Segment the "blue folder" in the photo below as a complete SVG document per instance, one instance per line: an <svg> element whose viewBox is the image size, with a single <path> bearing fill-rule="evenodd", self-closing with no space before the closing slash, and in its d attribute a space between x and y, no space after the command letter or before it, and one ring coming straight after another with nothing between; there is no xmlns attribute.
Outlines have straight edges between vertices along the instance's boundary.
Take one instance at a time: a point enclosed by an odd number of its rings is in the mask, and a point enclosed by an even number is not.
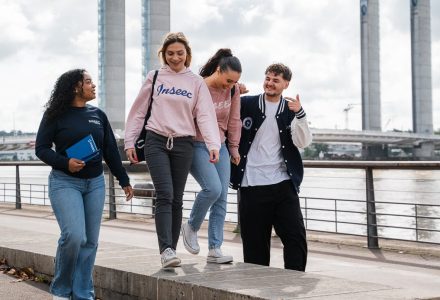
<svg viewBox="0 0 440 300"><path fill-rule="evenodd" d="M94 158L100 154L100 150L97 147L94 140L92 135L90 134L85 137L71 146L67 149L66 148L66 153L68 158L74 158L79 159L85 162L89 161Z"/></svg>

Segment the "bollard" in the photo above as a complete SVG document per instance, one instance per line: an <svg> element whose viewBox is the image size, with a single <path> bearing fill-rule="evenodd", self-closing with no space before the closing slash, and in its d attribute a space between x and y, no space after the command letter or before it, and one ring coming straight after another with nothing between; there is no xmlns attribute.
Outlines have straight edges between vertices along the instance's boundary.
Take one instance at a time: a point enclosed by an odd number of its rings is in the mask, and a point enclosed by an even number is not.
<svg viewBox="0 0 440 300"><path fill-rule="evenodd" d="M16 168L16 209L20 209L22 208L21 201L21 189L19 168L19 166L17 163Z"/></svg>
<svg viewBox="0 0 440 300"><path fill-rule="evenodd" d="M376 215L375 200L374 189L373 174L373 170L370 166L365 169L366 173L366 199L367 221L367 240L369 249L379 249L378 241L377 220Z"/></svg>
<svg viewBox="0 0 440 300"><path fill-rule="evenodd" d="M145 183L138 183L133 186L133 193L135 197L142 197L151 198L152 200L152 214L153 218L155 214L156 198L156 195L154 186L152 182L147 182Z"/></svg>

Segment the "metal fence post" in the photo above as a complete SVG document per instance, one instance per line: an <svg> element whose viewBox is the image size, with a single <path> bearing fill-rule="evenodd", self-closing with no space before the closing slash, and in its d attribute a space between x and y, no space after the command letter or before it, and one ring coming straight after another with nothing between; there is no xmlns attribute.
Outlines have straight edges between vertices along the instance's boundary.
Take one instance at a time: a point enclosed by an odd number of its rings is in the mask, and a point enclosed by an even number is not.
<svg viewBox="0 0 440 300"><path fill-rule="evenodd" d="M237 223L236 228L232 231L235 233L240 233L240 214L239 210L241 194L240 193L240 189L238 189L237 192Z"/></svg>
<svg viewBox="0 0 440 300"><path fill-rule="evenodd" d="M378 235L376 214L375 201L374 188L373 175L373 171L372 167L366 167L365 171L366 173L366 199L367 221L367 229L368 249L379 249L378 239Z"/></svg>
<svg viewBox="0 0 440 300"><path fill-rule="evenodd" d="M117 218L116 205L115 188L114 183L114 177L110 170L108 174L109 178L109 219L115 219Z"/></svg>
<svg viewBox="0 0 440 300"><path fill-rule="evenodd" d="M418 243L419 239L418 222L418 206L419 205L415 204L415 239Z"/></svg>
<svg viewBox="0 0 440 300"><path fill-rule="evenodd" d="M151 194L152 200L152 216L150 217L155 218L156 210L156 201L157 203L156 192L154 187L153 185L153 189Z"/></svg>
<svg viewBox="0 0 440 300"><path fill-rule="evenodd" d="M16 168L16 209L20 209L22 208L21 201L21 190L20 185L21 187L20 180L19 166L17 163Z"/></svg>

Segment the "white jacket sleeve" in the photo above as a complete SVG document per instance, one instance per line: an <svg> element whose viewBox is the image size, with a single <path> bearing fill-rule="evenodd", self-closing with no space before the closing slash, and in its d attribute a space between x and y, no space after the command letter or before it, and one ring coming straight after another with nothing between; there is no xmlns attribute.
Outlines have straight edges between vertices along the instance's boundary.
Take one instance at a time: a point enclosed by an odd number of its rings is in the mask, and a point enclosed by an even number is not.
<svg viewBox="0 0 440 300"><path fill-rule="evenodd" d="M294 145L299 148L304 148L308 146L312 143L312 134L308 125L308 124L305 112L304 111L302 107L301 109L296 115L291 124L291 128L292 140Z"/></svg>

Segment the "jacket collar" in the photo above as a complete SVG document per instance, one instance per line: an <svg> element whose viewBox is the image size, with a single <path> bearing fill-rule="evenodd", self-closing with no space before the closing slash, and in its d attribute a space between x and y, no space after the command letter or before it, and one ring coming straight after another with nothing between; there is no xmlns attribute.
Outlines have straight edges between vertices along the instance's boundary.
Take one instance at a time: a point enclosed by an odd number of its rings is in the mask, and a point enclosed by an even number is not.
<svg viewBox="0 0 440 300"><path fill-rule="evenodd" d="M263 93L264 94L260 94L258 102L260 111L264 114L265 114L265 109L266 105L265 104L265 94ZM277 115L281 114L284 110L286 106L287 102L287 101L282 95L278 105Z"/></svg>

